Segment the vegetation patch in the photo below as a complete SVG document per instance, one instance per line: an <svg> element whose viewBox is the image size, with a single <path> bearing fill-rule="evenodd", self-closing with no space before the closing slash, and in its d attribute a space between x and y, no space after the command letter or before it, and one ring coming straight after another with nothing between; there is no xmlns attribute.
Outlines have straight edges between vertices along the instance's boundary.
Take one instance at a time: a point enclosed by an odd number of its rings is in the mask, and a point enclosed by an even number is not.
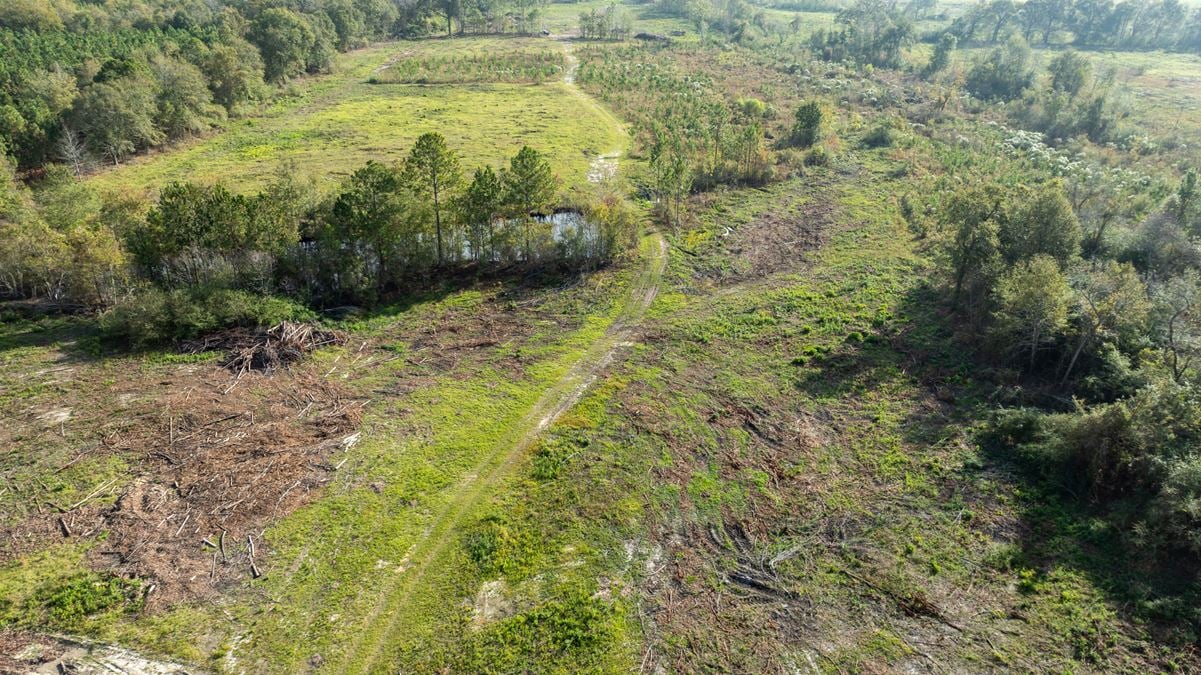
<svg viewBox="0 0 1201 675"><path fill-rule="evenodd" d="M560 49L529 51L502 48L495 52L460 56L437 56L401 58L371 78L373 83L418 84L468 84L492 82L498 83L537 84L562 78L565 65L564 51Z"/></svg>

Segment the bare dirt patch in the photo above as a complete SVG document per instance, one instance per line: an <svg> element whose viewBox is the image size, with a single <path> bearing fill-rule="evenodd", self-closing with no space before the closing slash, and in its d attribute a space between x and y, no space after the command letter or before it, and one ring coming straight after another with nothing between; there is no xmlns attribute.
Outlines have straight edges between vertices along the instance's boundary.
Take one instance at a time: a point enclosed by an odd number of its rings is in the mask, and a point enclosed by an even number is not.
<svg viewBox="0 0 1201 675"><path fill-rule="evenodd" d="M0 674L26 675L33 673L87 675L108 675L114 673L136 673L140 675L184 675L202 672L192 667L171 662L150 659L120 647L74 639L60 638L15 631L0 631Z"/></svg>
<svg viewBox="0 0 1201 675"><path fill-rule="evenodd" d="M726 245L729 251L745 262L748 276L765 276L797 267L806 252L818 249L824 245L835 221L835 209L829 201L815 201L803 204L786 212L771 211L761 214L750 223L739 228L730 235Z"/></svg>
<svg viewBox="0 0 1201 675"><path fill-rule="evenodd" d="M249 372L236 379L223 370L208 367L200 373L180 372L167 384L165 393L137 404L125 429L105 439L93 453L121 453L132 468L129 474L112 479L75 504L56 504L1 533L10 541L5 558L41 548L55 540L90 539L106 534L88 553L95 568L146 580L153 588L147 599L151 607L210 595L226 584L263 573L254 556L262 557L262 531L275 520L305 504L338 467L340 454L353 445L365 401L353 397L343 385L326 379L310 365L271 375Z"/></svg>
<svg viewBox="0 0 1201 675"><path fill-rule="evenodd" d="M688 256L696 277L725 285L735 285L781 273L795 272L804 268L809 262L809 254L822 248L841 225L837 199L829 180L818 180L800 190L761 189L733 195L704 194L693 198L694 209L701 212L721 203L723 208L713 210L703 222L708 238L695 244L680 240L676 242L678 249Z"/></svg>

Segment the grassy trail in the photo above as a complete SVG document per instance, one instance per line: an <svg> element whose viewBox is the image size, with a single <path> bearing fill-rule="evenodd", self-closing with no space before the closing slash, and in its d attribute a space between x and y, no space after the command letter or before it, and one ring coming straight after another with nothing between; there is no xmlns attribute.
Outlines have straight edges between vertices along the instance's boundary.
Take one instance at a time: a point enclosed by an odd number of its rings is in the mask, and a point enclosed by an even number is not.
<svg viewBox="0 0 1201 675"><path fill-rule="evenodd" d="M378 669L380 656L395 633L406 629L401 621L413 591L421 586L428 572L436 566L455 539L450 535L476 507L483 503L518 465L539 434L576 403L632 340L643 316L657 295L665 266L667 244L659 233L651 233L642 242L642 271L630 291L621 313L600 339L593 343L564 376L547 390L521 420L473 471L455 488L448 505L434 520L413 546L409 558L415 563L382 588L376 608L363 622L364 629L347 651L347 661L334 669L338 672L370 672Z"/></svg>
<svg viewBox="0 0 1201 675"><path fill-rule="evenodd" d="M623 137L628 138L628 130L623 122L610 111L581 89L576 83L576 76L580 64L578 58L574 55L573 34L555 38L562 46L565 52L565 64L563 85L573 96L608 122L612 128L619 132ZM624 148L615 148L594 158L589 167L587 178L590 182L598 183L616 176L619 158L624 154Z"/></svg>
<svg viewBox="0 0 1201 675"><path fill-rule="evenodd" d="M548 388L522 418L486 456L485 460L466 475L450 496L446 508L438 514L412 547L407 558L415 562L382 588L374 609L363 621L364 629L346 652L346 660L335 668L336 672L371 672L388 668L386 654L389 645L409 625L401 619L408 616L411 601L428 577L436 574L455 540L452 534L478 507L486 502L515 470L543 431L564 413L573 407L631 342L644 316L658 293L667 258L667 242L655 231L642 240L640 253L642 269L631 288L621 312L601 337L592 344L560 379ZM624 136L626 131L620 121L575 85L574 76L578 61L572 56L570 43L563 42L568 64L562 86L606 119ZM594 158L588 175L590 181L597 182L615 175L617 162L624 149L618 148Z"/></svg>

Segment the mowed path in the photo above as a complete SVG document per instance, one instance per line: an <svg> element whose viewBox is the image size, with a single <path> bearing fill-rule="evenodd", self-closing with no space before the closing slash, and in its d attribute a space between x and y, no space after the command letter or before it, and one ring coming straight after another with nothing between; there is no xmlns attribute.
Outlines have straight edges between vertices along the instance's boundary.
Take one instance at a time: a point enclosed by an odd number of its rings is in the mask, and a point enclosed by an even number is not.
<svg viewBox="0 0 1201 675"><path fill-rule="evenodd" d="M455 487L444 508L421 534L406 556L412 563L379 589L379 596L374 608L362 621L362 629L346 651L344 661L330 669L336 672L396 671L385 655L390 644L402 640L408 628L404 620L417 591L436 574L458 540L453 535L455 529L466 522L473 511L492 497L519 465L540 434L577 402L634 340L643 317L657 295L666 263L667 243L659 233L650 233L641 243L641 270L626 299L622 311L601 337L588 347L566 374L548 388L531 408L487 454L484 459ZM568 65L564 79L564 86L596 108L624 134L624 129L619 121L574 85L575 61L568 46ZM596 181L613 175L621 150L617 149L595 158L589 179Z"/></svg>

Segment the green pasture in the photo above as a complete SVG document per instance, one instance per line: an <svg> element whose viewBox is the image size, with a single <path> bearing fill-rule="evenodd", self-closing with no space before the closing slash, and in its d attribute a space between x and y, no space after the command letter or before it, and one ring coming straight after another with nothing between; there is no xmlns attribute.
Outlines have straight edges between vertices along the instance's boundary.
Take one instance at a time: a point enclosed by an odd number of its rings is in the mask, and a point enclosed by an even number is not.
<svg viewBox="0 0 1201 675"><path fill-rule="evenodd" d="M467 167L486 164L500 167L525 144L548 154L565 186L583 183L591 158L621 146L624 141L595 108L573 94L560 81L536 85L490 84L444 86L372 84L367 80L393 61L423 52L442 53L464 49L479 51L511 49L512 38L470 38L391 43L343 56L336 74L301 84L258 116L232 122L224 132L132 160L94 175L89 181L98 189L150 192L171 181L222 182L242 192L260 188L284 167L291 166L302 175L316 177L322 190L329 190L368 160L390 162L402 160L419 134L434 131L442 133Z"/></svg>

